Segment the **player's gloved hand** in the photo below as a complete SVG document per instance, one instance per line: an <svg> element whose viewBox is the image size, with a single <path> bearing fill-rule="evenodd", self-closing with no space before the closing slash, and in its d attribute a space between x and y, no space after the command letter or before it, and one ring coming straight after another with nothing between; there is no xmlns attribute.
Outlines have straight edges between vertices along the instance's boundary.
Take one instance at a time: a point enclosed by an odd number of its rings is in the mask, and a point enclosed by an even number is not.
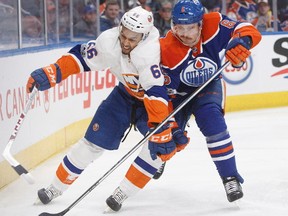
<svg viewBox="0 0 288 216"><path fill-rule="evenodd" d="M237 68L241 68L245 62L248 57L249 57L251 53L249 50L252 42L250 37L249 36L245 36L245 37L236 38L234 39L227 45L225 53L225 57L230 61L233 67Z"/></svg>
<svg viewBox="0 0 288 216"><path fill-rule="evenodd" d="M26 89L27 93L33 92L32 91L34 87L35 86L38 90L43 91L50 88L55 86L57 82L58 83L61 82L62 78L59 66L56 64L51 64L49 66L37 69L31 73L26 85Z"/></svg>
<svg viewBox="0 0 288 216"><path fill-rule="evenodd" d="M168 123L163 126L154 134L150 137L148 144L150 152L150 154L153 160L155 160L158 156L160 157L162 161L166 161L173 157L177 151L175 142L172 138L171 127L169 123Z"/></svg>
<svg viewBox="0 0 288 216"><path fill-rule="evenodd" d="M188 145L190 141L190 137L187 136L187 131L184 131L184 132L179 128L177 127L172 129L172 133L173 139L176 144L176 148L177 152L181 151L182 150Z"/></svg>

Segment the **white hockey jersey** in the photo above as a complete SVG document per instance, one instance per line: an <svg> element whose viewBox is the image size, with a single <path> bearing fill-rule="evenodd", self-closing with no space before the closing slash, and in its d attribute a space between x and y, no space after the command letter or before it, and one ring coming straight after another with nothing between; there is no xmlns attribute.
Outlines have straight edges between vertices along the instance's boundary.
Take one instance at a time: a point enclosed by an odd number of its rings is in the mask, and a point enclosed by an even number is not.
<svg viewBox="0 0 288 216"><path fill-rule="evenodd" d="M117 78L123 85L127 87L135 93L143 90L147 90L154 86L162 86L164 82L164 77L159 68L160 56L159 31L154 27L147 38L139 43L131 52L130 55L126 55L122 54L119 38L119 27L115 27L104 32L94 41L88 41L87 46L85 61L91 70L102 70L108 68Z"/></svg>
<svg viewBox="0 0 288 216"><path fill-rule="evenodd" d="M148 123L160 123L169 115L168 106L168 97L164 83L164 77L160 68L160 52L159 33L155 26L147 38L139 43L131 52L130 55L126 55L122 54L119 38L119 26L111 29L104 31L96 40L90 41L85 45L77 45L70 50L68 54L61 57L56 63L59 67L61 71L62 80L67 78L70 74L75 74L80 72L102 70L109 68L110 70L123 85L129 94L143 101L148 114Z"/></svg>

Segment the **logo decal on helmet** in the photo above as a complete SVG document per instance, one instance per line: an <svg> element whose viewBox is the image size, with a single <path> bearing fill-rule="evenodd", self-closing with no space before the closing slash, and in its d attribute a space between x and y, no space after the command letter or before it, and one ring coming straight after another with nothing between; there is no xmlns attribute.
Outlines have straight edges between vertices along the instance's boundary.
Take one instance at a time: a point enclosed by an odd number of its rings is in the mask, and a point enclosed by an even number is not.
<svg viewBox="0 0 288 216"><path fill-rule="evenodd" d="M150 14L148 17L148 22L152 22L153 20L153 18Z"/></svg>
<svg viewBox="0 0 288 216"><path fill-rule="evenodd" d="M181 13L185 13L185 8L186 7L182 6L181 11Z"/></svg>

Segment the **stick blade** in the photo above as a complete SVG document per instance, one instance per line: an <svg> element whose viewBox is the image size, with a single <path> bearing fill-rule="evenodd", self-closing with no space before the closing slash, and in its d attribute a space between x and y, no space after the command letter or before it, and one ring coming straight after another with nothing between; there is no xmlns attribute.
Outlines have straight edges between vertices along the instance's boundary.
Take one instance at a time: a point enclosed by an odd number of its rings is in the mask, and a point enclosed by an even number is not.
<svg viewBox="0 0 288 216"><path fill-rule="evenodd" d="M27 182L30 184L34 184L35 183L35 179L34 178L30 173L25 173L27 174L23 174L19 176L21 177Z"/></svg>
<svg viewBox="0 0 288 216"><path fill-rule="evenodd" d="M12 167L17 173L21 177L27 182L30 184L34 184L35 182L35 181L32 175L20 164L16 165L18 166L12 166Z"/></svg>
<svg viewBox="0 0 288 216"><path fill-rule="evenodd" d="M23 178L24 180L30 184L34 184L35 182L34 178L17 160L11 155L9 151L5 149L5 150L2 155L16 172L19 176Z"/></svg>
<svg viewBox="0 0 288 216"><path fill-rule="evenodd" d="M52 213L44 212L38 215L41 216L61 216L64 214L60 213L56 213L54 214Z"/></svg>
<svg viewBox="0 0 288 216"><path fill-rule="evenodd" d="M62 216L66 214L69 210L69 208L66 209L61 212L56 213L52 214L54 213L43 212L40 214L38 215L41 216Z"/></svg>

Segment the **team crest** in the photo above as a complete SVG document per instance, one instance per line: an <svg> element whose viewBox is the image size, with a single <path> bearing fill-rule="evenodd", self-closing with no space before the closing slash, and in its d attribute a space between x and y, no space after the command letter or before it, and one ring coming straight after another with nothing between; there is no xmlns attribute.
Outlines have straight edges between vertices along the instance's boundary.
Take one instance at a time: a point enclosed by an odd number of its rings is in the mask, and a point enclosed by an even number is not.
<svg viewBox="0 0 288 216"><path fill-rule="evenodd" d="M187 66L180 74L180 80L185 84L189 86L196 87L200 86L201 85L207 81L213 75L217 69L217 67L216 63L212 61L212 60L205 57L199 57L194 60L189 62Z"/></svg>
<svg viewBox="0 0 288 216"><path fill-rule="evenodd" d="M126 85L130 91L128 92L131 93L136 97L140 99L143 99L144 95L144 90L140 84L139 80L139 76L134 74L122 74L122 76L125 81Z"/></svg>
<svg viewBox="0 0 288 216"><path fill-rule="evenodd" d="M95 131L95 132L99 130L100 127L98 123L97 123L93 124L93 125L92 129L93 127L93 131Z"/></svg>

